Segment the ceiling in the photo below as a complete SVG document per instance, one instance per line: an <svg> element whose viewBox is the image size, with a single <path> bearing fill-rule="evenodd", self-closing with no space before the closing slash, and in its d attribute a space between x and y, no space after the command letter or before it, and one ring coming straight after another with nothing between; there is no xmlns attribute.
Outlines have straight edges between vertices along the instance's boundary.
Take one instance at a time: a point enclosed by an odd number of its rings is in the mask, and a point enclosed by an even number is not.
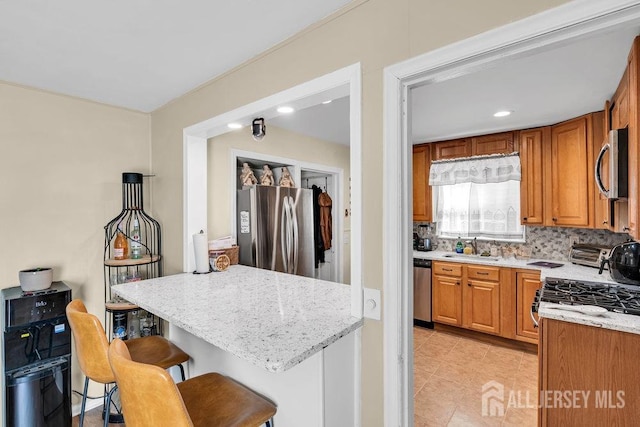
<svg viewBox="0 0 640 427"><path fill-rule="evenodd" d="M288 115L282 115L275 117L269 121L270 124L295 132L326 141L332 142L338 144L349 146L350 134L349 95L338 99L333 99L331 103L327 104L317 104Z"/></svg>
<svg viewBox="0 0 640 427"><path fill-rule="evenodd" d="M115 1L101 2L78 0L0 1L0 80L145 112L149 112L241 64L290 37L348 4L351 0L193 0L177 1L169 0Z"/></svg>
<svg viewBox="0 0 640 427"><path fill-rule="evenodd" d="M514 59L508 59L485 69L443 81L412 88L411 93L412 143L429 142L467 136L552 124L587 113L603 109L605 100L610 99L615 91L626 66L627 59L634 37L640 33L640 23L602 33L571 43ZM500 110L514 111L509 117L494 118L493 114Z"/></svg>
<svg viewBox="0 0 640 427"><path fill-rule="evenodd" d="M0 80L145 112L149 112L250 59L348 4L350 0L299 1L291 0L186 1L90 2L79 0L0 1ZM623 72L627 55L633 39L640 31L639 23L603 33L579 41L504 61L496 66L411 89L412 141L416 143L544 125L602 109L604 100L611 97ZM263 112L268 124L343 145L349 145L349 115L348 88L326 93L292 103L297 111L287 117L271 111ZM500 109L513 110L512 116L496 119L491 114ZM320 104L327 99L334 99L330 104Z"/></svg>
<svg viewBox="0 0 640 427"><path fill-rule="evenodd" d="M611 98L625 69L628 54L635 36L640 34L640 24L631 24L612 31L601 32L590 37L529 53L520 57L507 59L498 64L450 79L415 87L411 91L412 138L413 144L552 124L603 108L605 100ZM288 116L273 117L270 122L280 127L325 140L349 145L349 106L348 97L342 102L334 102L328 105L316 105ZM494 118L493 114L500 109L514 111L509 117Z"/></svg>

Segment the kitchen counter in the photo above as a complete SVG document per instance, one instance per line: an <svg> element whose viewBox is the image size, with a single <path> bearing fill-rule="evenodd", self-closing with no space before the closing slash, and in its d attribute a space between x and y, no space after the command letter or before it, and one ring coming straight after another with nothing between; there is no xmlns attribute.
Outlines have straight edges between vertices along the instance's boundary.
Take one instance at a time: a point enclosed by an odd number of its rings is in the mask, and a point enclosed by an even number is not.
<svg viewBox="0 0 640 427"><path fill-rule="evenodd" d="M611 278L607 270L600 275L597 268L578 265L573 264L567 261L561 261L538 259L525 259L494 257L483 257L475 255L468 255L458 254L448 251L435 251L423 252L413 250L413 258L428 259L436 261L456 262L473 264L490 265L501 267L536 270L540 271L542 281L549 277L616 284ZM553 268L530 265L528 264L540 261L564 264L561 267Z"/></svg>
<svg viewBox="0 0 640 427"><path fill-rule="evenodd" d="M436 261L456 262L474 264L491 265L500 267L539 270L541 275L541 281L548 277L605 283L618 284L610 278L608 271L604 271L602 275L598 274L598 269L590 267L577 265L564 261L533 259L527 259L484 257L473 255L454 254L448 251L431 251L427 252L413 251L413 258L428 259ZM541 302L538 309L538 315L543 318L547 318L625 332L640 334L640 316L611 312L607 312L600 316L591 316L575 312L549 308L551 303ZM552 268L535 266L528 263L542 261L558 263L563 263L562 267Z"/></svg>
<svg viewBox="0 0 640 427"><path fill-rule="evenodd" d="M340 425L356 425L359 419L356 410L359 401L360 345L360 330L364 319L351 316L351 302L350 287L346 285L233 264L227 271L199 275L187 273L113 286L112 290L118 295L163 318L169 323L168 337L191 356L186 368L189 377L210 372L218 372L231 377L274 402L278 407L273 423L280 427Z"/></svg>
<svg viewBox="0 0 640 427"><path fill-rule="evenodd" d="M604 313L598 316L587 315L575 312L549 308L553 304L546 302L541 302L538 309L538 315L542 318L554 319L563 321L625 332L637 334L640 334L640 316L611 312Z"/></svg>
<svg viewBox="0 0 640 427"><path fill-rule="evenodd" d="M200 275L187 273L113 286L112 290L118 295L215 346L270 372L279 372L287 370L363 325L363 319L350 316L350 287L346 285L233 264L227 271Z"/></svg>

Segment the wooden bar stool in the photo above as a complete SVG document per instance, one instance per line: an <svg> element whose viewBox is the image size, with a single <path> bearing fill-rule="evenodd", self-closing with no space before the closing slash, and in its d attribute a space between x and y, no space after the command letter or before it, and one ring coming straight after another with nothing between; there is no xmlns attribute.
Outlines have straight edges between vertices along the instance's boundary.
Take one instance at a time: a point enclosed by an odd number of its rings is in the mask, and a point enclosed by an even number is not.
<svg viewBox="0 0 640 427"><path fill-rule="evenodd" d="M109 350L109 360L119 388L126 427L254 427L262 425L272 426L276 408L274 404L228 377L215 373L207 373L176 384L167 372L155 366L133 361L124 341L116 339L111 342Z"/></svg>
<svg viewBox="0 0 640 427"><path fill-rule="evenodd" d="M85 306L81 300L75 299L68 304L66 308L67 318L73 334L77 358L85 378L79 425L83 425L88 385L90 379L101 384L108 384L115 383L115 378L110 366L108 356L109 344L103 327L99 319L95 315L88 313ZM154 365L163 369L167 369L173 366L179 366L183 380L185 379L183 363L189 360L189 355L168 340L160 336L148 336L125 341L133 360ZM109 420L109 412L112 394L118 388L114 386L106 395L104 407L104 426L107 427Z"/></svg>

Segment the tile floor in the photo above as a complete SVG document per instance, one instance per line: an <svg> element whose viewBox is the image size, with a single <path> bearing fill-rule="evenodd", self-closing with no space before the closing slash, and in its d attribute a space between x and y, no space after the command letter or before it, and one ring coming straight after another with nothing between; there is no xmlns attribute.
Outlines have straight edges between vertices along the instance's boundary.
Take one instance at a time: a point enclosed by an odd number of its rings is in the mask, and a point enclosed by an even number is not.
<svg viewBox="0 0 640 427"><path fill-rule="evenodd" d="M414 423L415 427L474 426L537 426L537 399L538 393L537 382L538 362L537 355L521 351L510 349L447 333L418 327L414 327ZM500 407L505 407L504 416L482 416L482 386L489 381L497 381L504 386L504 400L498 399Z"/></svg>

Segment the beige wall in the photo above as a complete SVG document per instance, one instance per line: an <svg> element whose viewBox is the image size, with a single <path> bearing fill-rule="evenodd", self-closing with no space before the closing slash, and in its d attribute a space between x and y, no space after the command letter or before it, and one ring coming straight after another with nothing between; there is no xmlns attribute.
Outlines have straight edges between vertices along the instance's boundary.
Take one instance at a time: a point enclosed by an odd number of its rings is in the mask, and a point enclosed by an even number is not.
<svg viewBox="0 0 640 427"><path fill-rule="evenodd" d="M18 270L46 265L54 268L54 280L63 280L71 287L73 297L84 299L89 309L101 318L104 310L103 260L104 225L121 211L121 173L125 171L150 172L150 140L149 115L12 85L0 83L0 277L0 288L18 286ZM73 387L82 391L82 378L77 364L73 363ZM102 388L94 387L91 394L99 394Z"/></svg>
<svg viewBox="0 0 640 427"><path fill-rule="evenodd" d="M364 285L381 290L383 273L382 247L382 178L380 174L383 163L382 95L383 67L561 4L564 0L517 1L511 0L459 0L445 1L423 0L370 0L361 2L345 12L335 15L267 53L152 113L152 155L154 170L158 175L154 187L156 198L154 206L165 225L164 232L168 274L182 270L182 129L188 126L359 61L362 65L363 131L363 206L351 206L363 210L363 235ZM367 321L363 331L362 426L383 425L383 365L382 351L383 333L381 321Z"/></svg>
<svg viewBox="0 0 640 427"><path fill-rule="evenodd" d="M267 125L267 134L263 140L259 142L254 141L248 129L244 129L227 133L209 140L208 157L208 190L209 194L208 205L208 234L210 239L231 234L235 235L236 231L231 229L230 206L235 205L235 193L230 193L233 184L229 182L232 175L230 170L231 162L230 154L232 149L274 156L342 169L344 174L343 207L349 206L350 150L348 146L332 143L272 126ZM349 253L351 245L347 244L342 247L343 256L345 283L349 283L350 271L348 264L350 259ZM345 231L350 230L350 217L343 217ZM333 215L340 214L334 210ZM301 187L301 182L295 184Z"/></svg>

